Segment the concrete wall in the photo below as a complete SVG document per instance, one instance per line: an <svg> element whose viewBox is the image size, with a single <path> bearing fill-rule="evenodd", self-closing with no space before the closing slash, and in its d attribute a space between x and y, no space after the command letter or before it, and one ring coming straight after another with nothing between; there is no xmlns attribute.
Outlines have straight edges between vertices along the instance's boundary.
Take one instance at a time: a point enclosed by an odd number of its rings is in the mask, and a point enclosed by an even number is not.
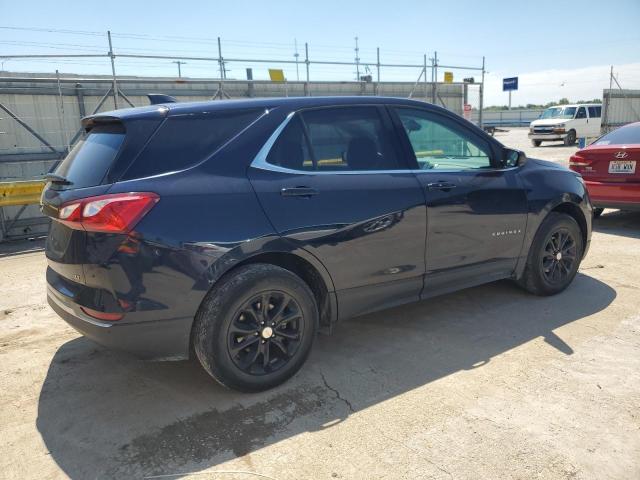
<svg viewBox="0 0 640 480"><path fill-rule="evenodd" d="M489 126L528 126L530 122L537 119L545 109L530 109L528 110L501 110L497 111L491 110L485 110L483 113L483 124ZM474 110L472 113L472 120L474 123L478 123L478 111Z"/></svg>

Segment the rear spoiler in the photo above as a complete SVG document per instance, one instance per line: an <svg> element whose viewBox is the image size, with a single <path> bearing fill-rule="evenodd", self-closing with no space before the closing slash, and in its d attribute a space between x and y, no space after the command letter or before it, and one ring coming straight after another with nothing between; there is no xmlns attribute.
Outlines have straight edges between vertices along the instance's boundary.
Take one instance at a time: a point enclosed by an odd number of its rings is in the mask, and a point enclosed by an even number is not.
<svg viewBox="0 0 640 480"><path fill-rule="evenodd" d="M150 93L146 95L149 99L151 105L167 103L177 103L177 99L174 97L168 95L162 94L158 94Z"/></svg>

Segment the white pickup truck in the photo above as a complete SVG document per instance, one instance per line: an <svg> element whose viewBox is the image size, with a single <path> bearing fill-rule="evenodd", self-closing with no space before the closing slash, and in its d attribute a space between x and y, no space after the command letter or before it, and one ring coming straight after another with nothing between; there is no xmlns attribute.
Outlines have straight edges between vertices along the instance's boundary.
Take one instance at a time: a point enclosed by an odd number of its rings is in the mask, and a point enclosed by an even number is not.
<svg viewBox="0 0 640 480"><path fill-rule="evenodd" d="M534 147L538 147L544 141L563 141L565 145L571 145L575 143L577 138L586 137L599 137L601 127L601 104L576 104L574 105L561 105L548 108L543 112L539 119L533 121L530 125L529 137Z"/></svg>

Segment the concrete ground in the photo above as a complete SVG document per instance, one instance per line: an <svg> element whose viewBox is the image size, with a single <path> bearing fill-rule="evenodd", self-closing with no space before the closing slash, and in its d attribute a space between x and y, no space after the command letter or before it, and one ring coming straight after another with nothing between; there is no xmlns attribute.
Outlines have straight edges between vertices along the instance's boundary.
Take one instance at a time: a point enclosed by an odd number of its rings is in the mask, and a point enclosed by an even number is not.
<svg viewBox="0 0 640 480"><path fill-rule="evenodd" d="M55 315L45 303L44 256L39 242L4 245L0 254L0 476L7 479L178 478L237 480L256 478L289 479L640 479L640 215L610 211L596 221L591 250L573 284L562 294L548 298L533 297L508 282L495 283L363 317L339 325L332 337L320 336L304 369L288 383L268 393L243 395L220 388L194 362L150 363L101 348L80 336ZM557 146L532 149L526 143L526 131L515 129L497 137L510 146L523 148L532 156L564 161L575 148Z"/></svg>

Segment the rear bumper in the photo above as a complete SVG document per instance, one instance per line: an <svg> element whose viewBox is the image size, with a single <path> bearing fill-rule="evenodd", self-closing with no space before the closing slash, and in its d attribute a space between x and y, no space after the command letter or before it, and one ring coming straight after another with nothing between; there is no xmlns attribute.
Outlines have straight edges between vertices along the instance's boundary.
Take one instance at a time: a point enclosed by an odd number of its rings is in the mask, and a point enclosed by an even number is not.
<svg viewBox="0 0 640 480"><path fill-rule="evenodd" d="M92 318L86 315L81 311L79 306L49 285L47 289L48 303L57 314L78 332L97 343L106 347L131 353L140 358L148 360L179 360L188 358L189 350L190 334L193 318L179 318L167 320L129 323L104 322Z"/></svg>
<svg viewBox="0 0 640 480"><path fill-rule="evenodd" d="M640 183L622 183L589 181L585 179L585 183L594 207L607 208L614 208L626 210L640 210Z"/></svg>

